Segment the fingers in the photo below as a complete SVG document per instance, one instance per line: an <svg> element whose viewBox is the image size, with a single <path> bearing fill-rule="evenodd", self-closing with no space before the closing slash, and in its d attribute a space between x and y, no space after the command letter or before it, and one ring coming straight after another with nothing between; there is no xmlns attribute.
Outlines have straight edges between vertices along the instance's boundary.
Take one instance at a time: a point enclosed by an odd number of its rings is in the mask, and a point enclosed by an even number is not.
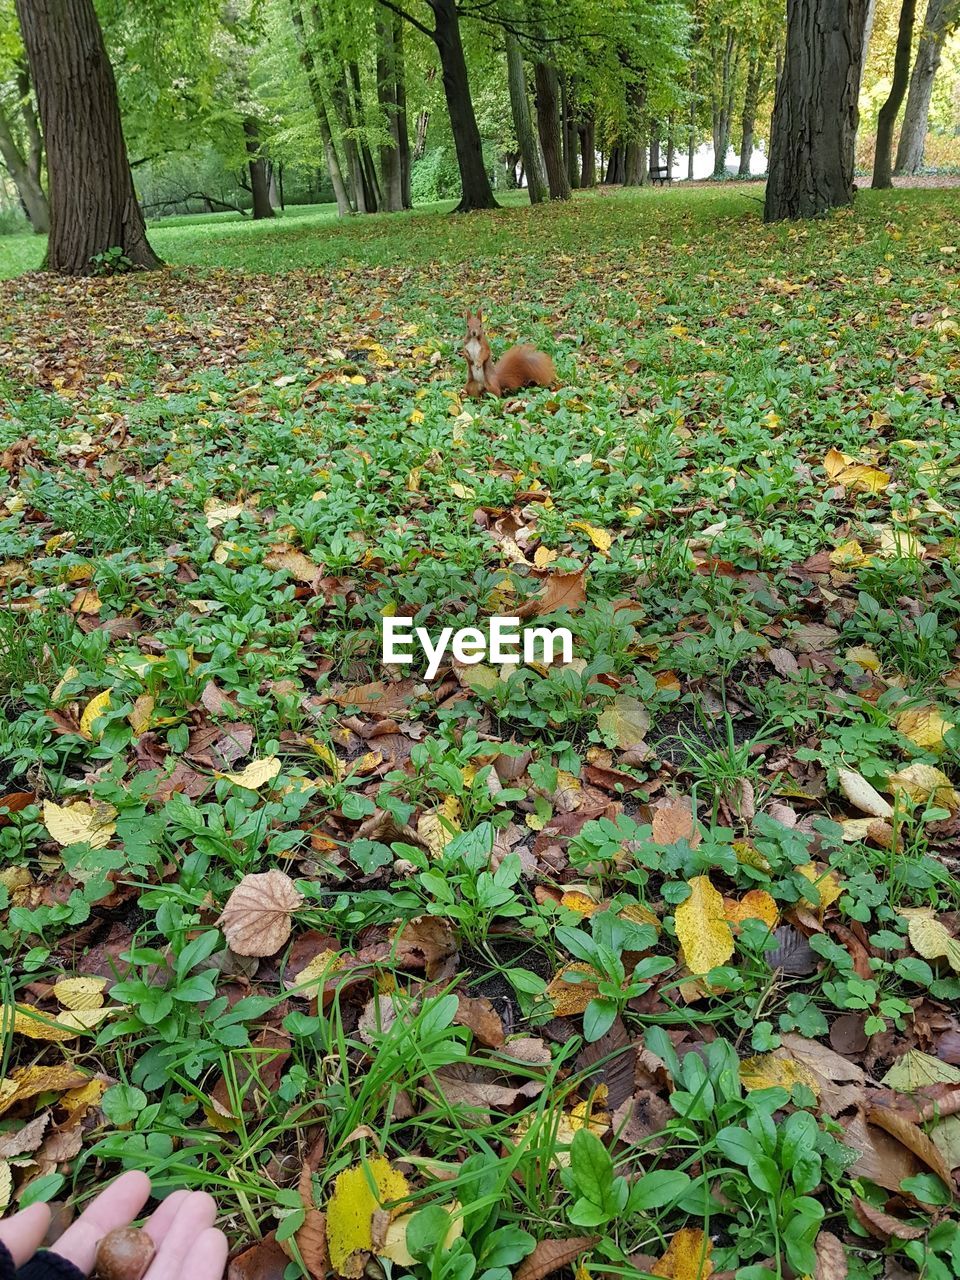
<svg viewBox="0 0 960 1280"><path fill-rule="evenodd" d="M150 1194L150 1182L146 1175L138 1171L129 1171L121 1176L92 1201L82 1214L58 1239L52 1252L71 1262L80 1270L88 1274L93 1269L98 1241L108 1232L117 1227L128 1226L138 1215Z"/></svg>
<svg viewBox="0 0 960 1280"><path fill-rule="evenodd" d="M200 1233L190 1251L190 1280L221 1280L227 1263L229 1249L226 1237L222 1231L210 1227ZM168 1276L182 1276L183 1272L165 1271L157 1274L167 1280ZM154 1280L152 1272L148 1273L149 1280Z"/></svg>
<svg viewBox="0 0 960 1280"><path fill-rule="evenodd" d="M226 1240L219 1231L211 1231L218 1210L214 1201L206 1192L195 1192L187 1194L177 1207L175 1215L166 1230L156 1256L143 1280L177 1280L187 1273L186 1261L189 1257L189 1274L192 1280L203 1280L207 1275L219 1278L226 1255ZM220 1271L201 1271L198 1252L202 1243L212 1266L220 1256L220 1240L224 1241L222 1259L219 1264Z"/></svg>
<svg viewBox="0 0 960 1280"><path fill-rule="evenodd" d="M24 1264L40 1246L47 1232L51 1218L51 1212L46 1204L36 1203L18 1212L0 1224L0 1240L6 1247L12 1256L15 1269Z"/></svg>
<svg viewBox="0 0 960 1280"><path fill-rule="evenodd" d="M190 1195L189 1191L183 1189L171 1193L159 1206L144 1224L144 1229L158 1248L166 1235L180 1208Z"/></svg>

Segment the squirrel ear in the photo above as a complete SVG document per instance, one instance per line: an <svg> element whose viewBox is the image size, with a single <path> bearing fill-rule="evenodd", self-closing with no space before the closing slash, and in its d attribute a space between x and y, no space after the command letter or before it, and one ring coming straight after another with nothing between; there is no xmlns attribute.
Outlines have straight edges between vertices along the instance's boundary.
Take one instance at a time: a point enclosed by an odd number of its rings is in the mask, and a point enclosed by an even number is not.
<svg viewBox="0 0 960 1280"><path fill-rule="evenodd" d="M477 314L476 312L476 317L478 321L482 321L482 310L478 307Z"/></svg>

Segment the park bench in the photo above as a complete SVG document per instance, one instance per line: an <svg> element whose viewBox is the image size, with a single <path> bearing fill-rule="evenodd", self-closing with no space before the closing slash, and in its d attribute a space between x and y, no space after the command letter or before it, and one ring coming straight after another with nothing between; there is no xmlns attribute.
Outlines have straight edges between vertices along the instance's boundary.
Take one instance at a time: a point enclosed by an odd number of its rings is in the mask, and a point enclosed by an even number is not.
<svg viewBox="0 0 960 1280"><path fill-rule="evenodd" d="M649 172L650 181L655 184L664 185L664 183L672 181L672 176L665 164L660 166L651 166Z"/></svg>

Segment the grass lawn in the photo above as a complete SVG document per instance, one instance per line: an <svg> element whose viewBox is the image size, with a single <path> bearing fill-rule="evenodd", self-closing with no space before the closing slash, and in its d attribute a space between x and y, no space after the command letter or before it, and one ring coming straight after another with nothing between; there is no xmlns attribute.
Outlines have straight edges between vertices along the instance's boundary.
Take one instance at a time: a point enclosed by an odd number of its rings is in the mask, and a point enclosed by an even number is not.
<svg viewBox="0 0 960 1280"><path fill-rule="evenodd" d="M812 1275L846 1247L850 1277L881 1280L889 1259L941 1280L960 1254L951 1169L960 1163L958 889L960 362L960 210L952 191L861 192L855 207L813 224L762 226L759 186L584 195L568 205L457 217L435 212L338 222L322 207L261 225L226 217L168 220L150 232L168 270L80 282L30 274L0 284L0 693L0 946L5 951L0 1180L29 1199L90 1195L123 1167L148 1169L157 1187L202 1186L218 1197L235 1249L270 1277L360 1273L370 1252L419 1280L535 1280L587 1260L584 1275ZM500 615L572 630L571 664L384 667L380 620L402 614L434 634ZM480 303L495 347L529 340L554 355L561 386L478 403L463 400L462 314ZM38 262L37 241L0 238L0 275Z"/></svg>

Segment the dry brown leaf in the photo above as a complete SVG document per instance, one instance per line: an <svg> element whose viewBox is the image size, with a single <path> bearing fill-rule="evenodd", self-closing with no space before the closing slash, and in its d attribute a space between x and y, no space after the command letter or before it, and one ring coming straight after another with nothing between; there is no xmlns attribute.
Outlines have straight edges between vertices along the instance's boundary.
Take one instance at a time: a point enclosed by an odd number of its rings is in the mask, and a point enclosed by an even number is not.
<svg viewBox="0 0 960 1280"><path fill-rule="evenodd" d="M542 1280L569 1265L595 1245L598 1241L598 1237L577 1236L557 1239L548 1239L539 1241L533 1250L519 1265L514 1273L513 1280Z"/></svg>
<svg viewBox="0 0 960 1280"><path fill-rule="evenodd" d="M845 1250L840 1240L830 1232L821 1230L818 1235L815 1244L817 1263L814 1280L846 1280L848 1269Z"/></svg>
<svg viewBox="0 0 960 1280"><path fill-rule="evenodd" d="M690 798L681 796L672 796L660 803L653 812L652 823L652 838L657 844L670 845L682 839L687 840L691 847L696 847L700 840L700 834L696 827Z"/></svg>
<svg viewBox="0 0 960 1280"><path fill-rule="evenodd" d="M527 601L516 610L516 616L524 618L549 614L563 607L574 612L586 601L586 569L570 573L547 575L542 593Z"/></svg>
<svg viewBox="0 0 960 1280"><path fill-rule="evenodd" d="M918 1239L925 1234L926 1228L912 1226L854 1196L853 1201L854 1212L861 1225L874 1236L886 1242L892 1237L903 1240Z"/></svg>
<svg viewBox="0 0 960 1280"><path fill-rule="evenodd" d="M285 944L291 933L291 914L303 903L303 897L296 889L292 881L284 872L275 869L267 872L246 875L232 892L217 923L222 927L229 946L239 956L272 956Z"/></svg>
<svg viewBox="0 0 960 1280"><path fill-rule="evenodd" d="M404 966L424 969L428 978L433 979L443 964L457 953L456 942L450 925L446 920L431 916L420 916L409 921L393 934L393 950L397 962Z"/></svg>
<svg viewBox="0 0 960 1280"><path fill-rule="evenodd" d="M947 1187L953 1190L954 1184L951 1172L940 1152L930 1137L903 1115L889 1108L880 1106L869 1106L865 1115L869 1123L881 1128L893 1137L911 1152L924 1164L940 1177Z"/></svg>
<svg viewBox="0 0 960 1280"><path fill-rule="evenodd" d="M458 998L458 1009L454 1020L457 1024L468 1027L472 1031L478 1042L486 1047L495 1048L502 1046L505 1040L505 1034L502 1020L487 997L470 997L460 994Z"/></svg>

